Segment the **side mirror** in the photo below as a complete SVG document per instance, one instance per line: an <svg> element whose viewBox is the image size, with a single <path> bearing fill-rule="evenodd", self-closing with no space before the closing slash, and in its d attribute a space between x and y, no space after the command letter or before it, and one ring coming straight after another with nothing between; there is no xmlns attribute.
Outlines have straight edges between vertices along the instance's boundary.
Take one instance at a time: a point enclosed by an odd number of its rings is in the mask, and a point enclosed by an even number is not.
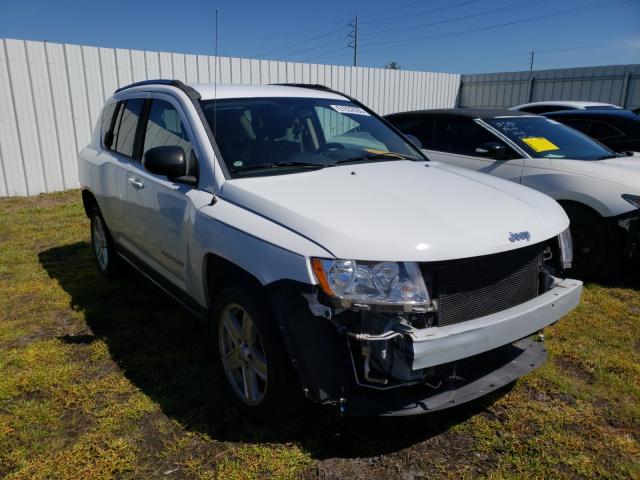
<svg viewBox="0 0 640 480"><path fill-rule="evenodd" d="M411 134L405 134L406 139L408 139L413 145L419 149L423 148L422 147L422 144L420 140L415 136Z"/></svg>
<svg viewBox="0 0 640 480"><path fill-rule="evenodd" d="M497 142L486 142L475 148L475 153L482 156L500 160L501 159L507 159L507 148L504 144Z"/></svg>
<svg viewBox="0 0 640 480"><path fill-rule="evenodd" d="M195 176L188 175L186 157L183 148L178 146L159 146L147 150L143 156L142 163L145 169L151 173L164 176L176 182L194 185L197 183Z"/></svg>

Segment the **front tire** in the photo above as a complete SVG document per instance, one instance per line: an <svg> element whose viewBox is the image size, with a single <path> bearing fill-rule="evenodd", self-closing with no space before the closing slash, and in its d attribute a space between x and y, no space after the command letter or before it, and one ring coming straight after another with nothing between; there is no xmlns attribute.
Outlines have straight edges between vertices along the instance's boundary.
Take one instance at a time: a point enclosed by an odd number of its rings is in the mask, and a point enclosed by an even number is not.
<svg viewBox="0 0 640 480"><path fill-rule="evenodd" d="M116 252L112 238L101 214L98 208L94 207L91 212L90 216L91 226L91 240L92 248L97 267L100 273L104 276L110 278L116 277L120 271L120 262Z"/></svg>
<svg viewBox="0 0 640 480"><path fill-rule="evenodd" d="M608 231L601 217L583 207L572 205L565 205L565 209L570 221L570 228L574 249L573 267L569 271L569 275L582 279L594 279L604 274L609 252L610 241Z"/></svg>
<svg viewBox="0 0 640 480"><path fill-rule="evenodd" d="M212 341L217 351L216 364L220 379L224 382L226 392L232 401L243 414L255 420L269 423L276 422L291 416L300 407L301 391L296 381L283 343L267 301L258 293L250 295L246 292L257 289L234 287L225 288L217 297L213 310L211 322Z"/></svg>

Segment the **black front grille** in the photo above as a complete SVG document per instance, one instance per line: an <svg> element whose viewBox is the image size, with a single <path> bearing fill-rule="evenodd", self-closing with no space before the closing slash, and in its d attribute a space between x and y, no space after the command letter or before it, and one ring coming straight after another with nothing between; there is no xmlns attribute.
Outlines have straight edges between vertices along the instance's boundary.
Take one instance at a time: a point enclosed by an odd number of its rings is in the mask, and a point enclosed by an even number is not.
<svg viewBox="0 0 640 480"><path fill-rule="evenodd" d="M455 324L495 313L523 303L539 295L539 275L542 258L540 245L533 245L507 252L451 262L438 262L430 264L423 264L423 273L429 271L434 298L438 299L438 326Z"/></svg>

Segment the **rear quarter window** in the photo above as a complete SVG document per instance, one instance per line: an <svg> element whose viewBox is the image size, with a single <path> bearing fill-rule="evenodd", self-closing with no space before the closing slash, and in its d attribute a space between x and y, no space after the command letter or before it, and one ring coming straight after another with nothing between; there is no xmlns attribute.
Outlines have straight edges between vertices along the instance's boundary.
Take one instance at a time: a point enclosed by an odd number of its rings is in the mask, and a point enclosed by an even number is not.
<svg viewBox="0 0 640 480"><path fill-rule="evenodd" d="M102 114L100 132L100 139L102 147L110 148L112 144L105 144L109 142L105 142L106 134L111 130L114 114L116 110L117 102L110 102L104 106Z"/></svg>

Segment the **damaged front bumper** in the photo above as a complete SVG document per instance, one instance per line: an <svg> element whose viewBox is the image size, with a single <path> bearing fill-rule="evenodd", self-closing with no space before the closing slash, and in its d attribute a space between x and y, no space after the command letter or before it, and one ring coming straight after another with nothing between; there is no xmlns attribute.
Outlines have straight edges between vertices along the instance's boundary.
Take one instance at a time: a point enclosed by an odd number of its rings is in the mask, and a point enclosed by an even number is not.
<svg viewBox="0 0 640 480"><path fill-rule="evenodd" d="M414 327L414 323L404 322L393 327L397 335L390 339L371 341L376 335L358 335L343 326L341 316L358 317L364 325L372 315L388 321L390 316L365 312L344 312L333 317L331 311L310 307L307 299L315 295L312 288L291 282L273 286L271 298L284 341L305 393L312 401L338 406L341 414L350 416L373 415L410 415L434 411L454 406L475 399L511 382L541 365L546 358L545 345L528 337L561 318L579 303L583 283L576 280L556 280L548 291L530 301L495 314L443 327L431 326Z"/></svg>
<svg viewBox="0 0 640 480"><path fill-rule="evenodd" d="M356 391L341 408L344 415L353 416L404 416L428 413L453 407L476 399L492 392L514 381L542 365L546 359L547 355L543 342L539 341L532 337L453 363L443 365L436 369L439 385L418 384L401 389L396 389L389 391Z"/></svg>
<svg viewBox="0 0 640 480"><path fill-rule="evenodd" d="M547 292L527 302L495 314L464 322L443 327L435 327L416 330L410 333L413 346L413 370L439 365L482 353L521 339L555 322L579 304L582 287L582 281L568 279L559 281Z"/></svg>

